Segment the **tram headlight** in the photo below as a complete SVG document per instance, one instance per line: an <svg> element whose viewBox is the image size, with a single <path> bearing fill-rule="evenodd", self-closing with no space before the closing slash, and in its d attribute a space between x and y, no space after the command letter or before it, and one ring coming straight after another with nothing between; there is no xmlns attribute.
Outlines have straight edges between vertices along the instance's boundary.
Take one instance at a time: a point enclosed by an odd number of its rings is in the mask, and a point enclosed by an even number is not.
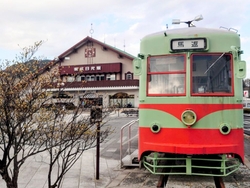
<svg viewBox="0 0 250 188"><path fill-rule="evenodd" d="M220 125L220 132L225 135L229 134L231 130L230 124L229 126L227 123L224 123Z"/></svg>
<svg viewBox="0 0 250 188"><path fill-rule="evenodd" d="M190 126L194 124L196 122L197 118L197 117L194 111L190 110L187 110L183 112L181 116L181 119L184 124L188 126Z"/></svg>
<svg viewBox="0 0 250 188"><path fill-rule="evenodd" d="M158 133L159 132L161 128L159 124L155 123L151 125L151 131L154 133Z"/></svg>

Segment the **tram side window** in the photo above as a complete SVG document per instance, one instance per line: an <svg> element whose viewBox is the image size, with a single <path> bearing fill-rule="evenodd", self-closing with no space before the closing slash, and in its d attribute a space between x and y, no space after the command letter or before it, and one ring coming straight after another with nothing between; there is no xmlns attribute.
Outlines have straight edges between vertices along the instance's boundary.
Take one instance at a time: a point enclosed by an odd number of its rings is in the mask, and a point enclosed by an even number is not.
<svg viewBox="0 0 250 188"><path fill-rule="evenodd" d="M170 55L166 56L159 56L149 57L148 62L148 95L150 96L157 95L155 96L176 95L184 95L185 93L185 74L186 76L185 67L185 60L184 55Z"/></svg>
<svg viewBox="0 0 250 188"><path fill-rule="evenodd" d="M206 94L207 95L212 94L210 95L221 93L226 95L232 93L232 85L231 81L232 71L232 59L230 54L226 54L222 53L224 54L193 54L191 60L192 74L192 93L202 95Z"/></svg>

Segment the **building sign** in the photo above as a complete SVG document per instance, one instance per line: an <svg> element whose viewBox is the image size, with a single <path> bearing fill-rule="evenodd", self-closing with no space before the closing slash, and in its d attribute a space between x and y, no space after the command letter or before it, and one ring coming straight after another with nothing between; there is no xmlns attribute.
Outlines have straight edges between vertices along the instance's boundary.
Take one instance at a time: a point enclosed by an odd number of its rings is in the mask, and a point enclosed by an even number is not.
<svg viewBox="0 0 250 188"><path fill-rule="evenodd" d="M94 48L88 48L86 49L85 50L85 57L87 58L91 57L95 57L96 55L96 49Z"/></svg>
<svg viewBox="0 0 250 188"><path fill-rule="evenodd" d="M80 67L74 67L74 71L76 72L80 72L78 71L82 72L86 72L90 71L101 70L101 66L100 65L96 66L94 65L90 65L92 66L88 66L82 67L84 66Z"/></svg>
<svg viewBox="0 0 250 188"><path fill-rule="evenodd" d="M109 64L88 64L76 66L62 66L58 69L60 69L60 75L64 75L73 74L71 75L83 74L108 73L120 73L122 70L122 63L111 63Z"/></svg>
<svg viewBox="0 0 250 188"><path fill-rule="evenodd" d="M175 51L190 50L205 50L207 46L206 39L204 38L197 38L193 39L175 39L171 40L171 50Z"/></svg>

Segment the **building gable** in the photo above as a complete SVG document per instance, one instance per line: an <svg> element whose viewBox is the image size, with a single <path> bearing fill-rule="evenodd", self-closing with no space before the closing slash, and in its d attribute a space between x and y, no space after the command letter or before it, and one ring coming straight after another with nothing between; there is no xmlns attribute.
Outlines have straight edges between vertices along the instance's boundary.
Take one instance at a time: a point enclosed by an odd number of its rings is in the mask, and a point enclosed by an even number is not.
<svg viewBox="0 0 250 188"><path fill-rule="evenodd" d="M134 59L135 58L134 56L130 54L120 50L116 48L101 42L88 36L70 48L60 55L58 56L58 60L62 62L63 61L73 54L79 54L85 57L86 58L96 57L96 55L98 52L96 48L97 47L101 50L105 52L111 52L117 54L117 57L120 58L126 58L130 60L130 61ZM84 50L81 49L85 48L84 49ZM79 53L80 52L82 53Z"/></svg>

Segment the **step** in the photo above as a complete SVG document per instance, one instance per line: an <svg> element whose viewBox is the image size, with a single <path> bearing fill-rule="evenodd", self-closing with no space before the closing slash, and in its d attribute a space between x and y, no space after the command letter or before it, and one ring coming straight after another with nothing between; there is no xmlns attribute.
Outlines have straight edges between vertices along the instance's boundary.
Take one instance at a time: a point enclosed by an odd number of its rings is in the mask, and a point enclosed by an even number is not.
<svg viewBox="0 0 250 188"><path fill-rule="evenodd" d="M138 167L139 167L138 154L138 150L137 148L134 152L129 155L126 155L122 160L122 166L125 167L131 166Z"/></svg>

